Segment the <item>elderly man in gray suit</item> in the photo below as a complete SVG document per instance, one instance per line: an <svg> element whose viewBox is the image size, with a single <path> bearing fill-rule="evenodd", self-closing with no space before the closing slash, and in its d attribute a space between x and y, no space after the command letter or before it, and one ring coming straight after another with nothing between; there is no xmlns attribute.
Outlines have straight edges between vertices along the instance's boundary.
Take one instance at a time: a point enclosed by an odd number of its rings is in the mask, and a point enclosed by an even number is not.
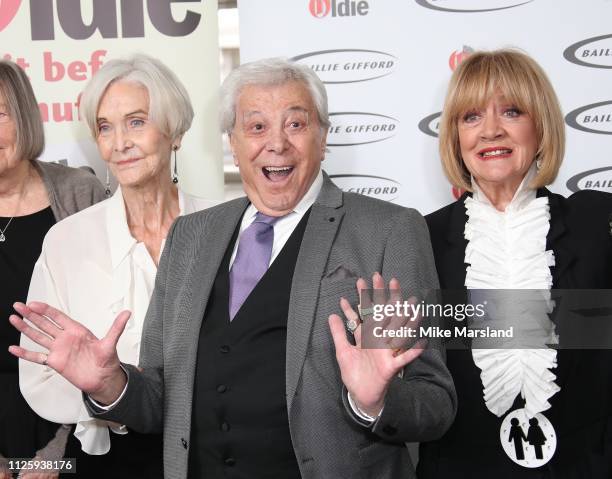
<svg viewBox="0 0 612 479"><path fill-rule="evenodd" d="M11 347L13 355L52 367L83 391L93 416L121 423L140 432L164 432L164 477L171 478L413 478L414 468L404 442L434 440L447 430L457 409L454 388L440 351L434 348L399 350L361 348L361 332L351 305L358 302L356 283L374 271L393 279L390 286L417 292L437 288L438 284L426 224L417 211L339 190L321 169L329 123L325 87L309 67L273 58L244 65L232 73L223 86L222 119L247 196L177 220L168 235L144 329L139 367L119 363L115 346L130 316L121 312L104 338L98 339L77 322L44 304L15 305L18 312L50 337L48 355ZM39 342L41 333L14 315L10 321L27 336ZM384 287L381 274L373 276L373 287ZM337 314L340 305L348 319L348 329Z"/></svg>

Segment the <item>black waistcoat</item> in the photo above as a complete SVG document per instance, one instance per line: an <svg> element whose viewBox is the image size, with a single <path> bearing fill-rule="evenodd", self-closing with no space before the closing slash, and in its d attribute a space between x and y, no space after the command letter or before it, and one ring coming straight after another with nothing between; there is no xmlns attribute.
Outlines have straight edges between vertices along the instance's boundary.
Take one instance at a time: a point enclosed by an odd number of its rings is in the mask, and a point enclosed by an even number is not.
<svg viewBox="0 0 612 479"><path fill-rule="evenodd" d="M189 479L244 478L301 478L290 437L285 390L286 385L285 374L287 322L291 284L296 262L309 213L306 213L276 258L237 313L232 322L229 321L229 263L240 226L236 230L219 268L211 293L200 332L194 388L189 473Z"/></svg>

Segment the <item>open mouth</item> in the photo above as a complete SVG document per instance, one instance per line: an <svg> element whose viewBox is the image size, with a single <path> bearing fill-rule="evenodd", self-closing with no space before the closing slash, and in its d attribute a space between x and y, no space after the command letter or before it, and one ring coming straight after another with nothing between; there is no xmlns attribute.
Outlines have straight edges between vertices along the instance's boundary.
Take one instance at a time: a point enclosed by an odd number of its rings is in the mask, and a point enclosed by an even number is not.
<svg viewBox="0 0 612 479"><path fill-rule="evenodd" d="M505 158L511 155L513 150L508 148L488 148L478 152L478 156L483 159L488 159Z"/></svg>
<svg viewBox="0 0 612 479"><path fill-rule="evenodd" d="M277 181L282 181L288 177L292 172L295 168L292 166L267 166L262 168L263 173L266 178L274 182Z"/></svg>

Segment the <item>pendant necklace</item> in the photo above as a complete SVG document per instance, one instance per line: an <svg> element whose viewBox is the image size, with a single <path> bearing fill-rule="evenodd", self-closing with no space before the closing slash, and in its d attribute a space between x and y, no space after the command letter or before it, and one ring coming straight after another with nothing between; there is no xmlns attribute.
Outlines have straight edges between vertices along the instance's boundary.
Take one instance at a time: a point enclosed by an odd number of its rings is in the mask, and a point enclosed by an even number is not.
<svg viewBox="0 0 612 479"><path fill-rule="evenodd" d="M4 233L7 230L11 223L14 218L15 217L11 217L8 222L4 228L0 230L0 242L5 242L6 238Z"/></svg>
<svg viewBox="0 0 612 479"><path fill-rule="evenodd" d="M19 211L19 207L22 201L25 196L24 192L26 188L22 188L22 189L19 200L18 199L17 207L14 214L9 220L3 229L0 229L0 243L6 241L6 238L5 233L9 227L11 223ZM29 172L28 175L29 177Z"/></svg>

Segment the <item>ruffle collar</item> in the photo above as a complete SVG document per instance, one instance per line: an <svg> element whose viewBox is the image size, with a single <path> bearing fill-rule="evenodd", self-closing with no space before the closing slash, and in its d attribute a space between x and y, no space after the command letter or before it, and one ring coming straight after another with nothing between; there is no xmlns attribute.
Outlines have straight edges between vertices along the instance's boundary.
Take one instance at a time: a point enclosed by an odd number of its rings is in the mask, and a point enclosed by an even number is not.
<svg viewBox="0 0 612 479"><path fill-rule="evenodd" d="M465 252L465 262L467 266L465 285L468 289L516 289L549 290L552 286L552 275L550 269L555 263L553 250L546 250L546 240L550 225L550 211L547 197L536 198L536 191L528 186L537 172L533 164L505 211L499 212L473 180L474 196L466 198L465 203L468 219L465 226L464 234L468 242ZM555 383L556 375L549 370L556 367L556 350L545 348L546 340L542 339L542 349L477 349L477 343L472 351L475 363L480 368L484 399L488 410L500 417L509 410L519 392L526 402L525 408L530 416L550 408L549 399L560 389ZM548 307L521 315L521 322L527 325L551 323L546 315L553 309L548 295Z"/></svg>

